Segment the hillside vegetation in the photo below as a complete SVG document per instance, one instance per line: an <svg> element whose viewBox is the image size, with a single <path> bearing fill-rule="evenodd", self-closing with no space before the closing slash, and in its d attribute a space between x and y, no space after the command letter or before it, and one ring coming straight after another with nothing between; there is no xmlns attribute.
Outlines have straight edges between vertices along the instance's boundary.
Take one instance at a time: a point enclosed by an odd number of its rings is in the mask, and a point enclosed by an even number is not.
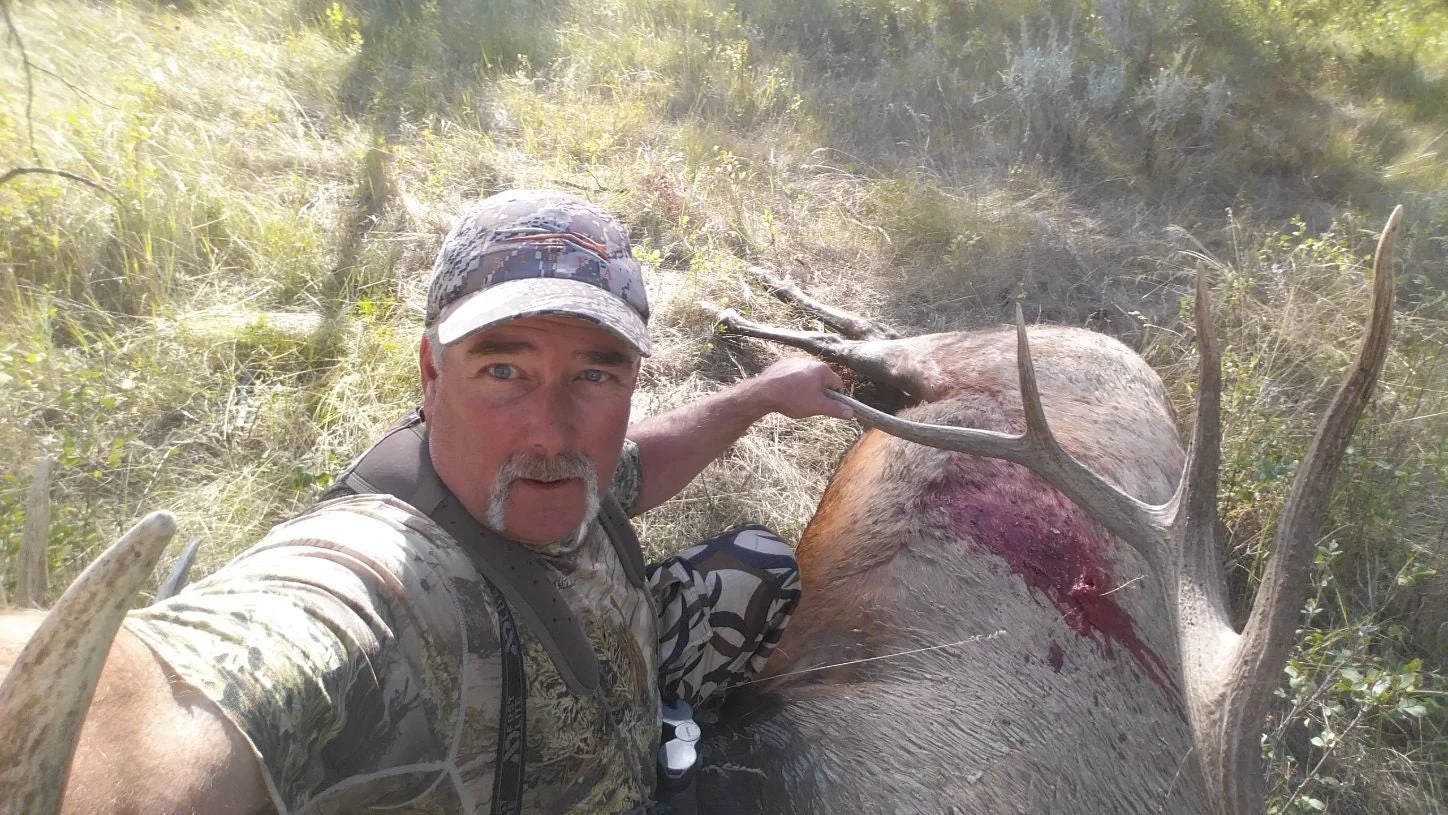
<svg viewBox="0 0 1448 815"><path fill-rule="evenodd" d="M0 580L10 597L32 463L46 453L57 459L49 553L52 593L146 510L170 508L212 569L321 494L331 476L417 398L416 351L427 272L450 222L470 201L511 186L555 186L590 197L625 219L650 273L657 355L645 364L636 418L714 391L784 352L716 337L701 298L780 324L800 321L744 280L746 264L776 267L828 301L916 333L999 323L1019 300L1031 319L1086 325L1124 339L1162 371L1189 424L1195 355L1186 321L1192 271L1210 269L1228 381L1223 502L1239 594L1247 596L1305 441L1361 336L1373 237L1394 202L1406 204L1397 339L1376 399L1354 443L1314 567L1316 585L1266 738L1276 812L1417 813L1448 809L1448 296L1448 7L1432 0L1100 0L736 0L201 0L106 2L2 0L13 29L0 52L0 168L47 167L91 181L27 172L0 184ZM839 421L766 420L674 502L640 519L642 538L658 554L748 518L797 536L853 430Z"/></svg>

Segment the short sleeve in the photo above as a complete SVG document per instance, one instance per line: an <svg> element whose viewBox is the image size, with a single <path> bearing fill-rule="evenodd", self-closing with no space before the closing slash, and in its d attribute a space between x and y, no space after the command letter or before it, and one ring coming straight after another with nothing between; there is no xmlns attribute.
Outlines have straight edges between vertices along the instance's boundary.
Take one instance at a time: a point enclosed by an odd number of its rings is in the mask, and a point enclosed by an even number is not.
<svg viewBox="0 0 1448 815"><path fill-rule="evenodd" d="M630 518L635 515L634 509L638 502L642 479L641 462L638 445L631 440L625 439L623 450L614 473L611 490L613 495Z"/></svg>
<svg viewBox="0 0 1448 815"><path fill-rule="evenodd" d="M329 512L279 527L267 539L214 574L164 602L132 613L125 625L184 679L212 699L252 743L280 812L308 812L311 802L344 779L386 774L388 783L369 786L370 803L402 803L421 795L436 781L438 765L446 759L461 701L461 671L467 641L458 602L443 588L452 584L420 535L377 514Z"/></svg>

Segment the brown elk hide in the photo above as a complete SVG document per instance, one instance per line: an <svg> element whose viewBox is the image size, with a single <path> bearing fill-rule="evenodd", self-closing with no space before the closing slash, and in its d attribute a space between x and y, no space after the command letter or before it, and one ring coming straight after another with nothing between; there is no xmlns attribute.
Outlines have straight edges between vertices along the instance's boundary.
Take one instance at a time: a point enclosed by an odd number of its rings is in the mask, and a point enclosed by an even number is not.
<svg viewBox="0 0 1448 815"><path fill-rule="evenodd" d="M1203 811L1206 807L1181 698L1177 648L1161 585L1139 557L1038 476L1014 464L920 446L872 430L845 456L798 548L805 598L767 671L775 680L743 688L728 708L704 799L751 811L1094 812ZM1037 327L1029 332L1045 409L1061 444L1084 464L1142 500L1160 504L1172 496L1184 455L1165 390L1145 361L1115 340L1077 328ZM1024 428L1013 331L995 329L870 343L882 355L915 361L900 387L926 401L899 414L917 421L1018 433Z"/></svg>

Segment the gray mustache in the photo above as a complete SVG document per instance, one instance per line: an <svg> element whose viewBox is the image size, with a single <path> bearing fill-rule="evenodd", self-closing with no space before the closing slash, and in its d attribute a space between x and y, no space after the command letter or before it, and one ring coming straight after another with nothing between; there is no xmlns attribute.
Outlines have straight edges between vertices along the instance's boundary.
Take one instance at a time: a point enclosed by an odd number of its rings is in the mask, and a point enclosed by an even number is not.
<svg viewBox="0 0 1448 815"><path fill-rule="evenodd" d="M505 461L499 470L493 495L487 513L488 526L500 532L506 531L506 502L512 485L519 477L542 481L555 481L570 478L581 478L586 489L586 506L584 519L574 537L581 540L598 508L598 494L596 472L591 460L581 453L569 453L552 457L534 454L515 454Z"/></svg>
<svg viewBox="0 0 1448 815"><path fill-rule="evenodd" d="M571 478L579 478L590 484L596 480L595 469L590 459L582 453L566 453L555 457L533 454L515 454L508 459L499 470L497 482L500 489L505 489L508 483L519 478L523 478L542 481L556 481Z"/></svg>

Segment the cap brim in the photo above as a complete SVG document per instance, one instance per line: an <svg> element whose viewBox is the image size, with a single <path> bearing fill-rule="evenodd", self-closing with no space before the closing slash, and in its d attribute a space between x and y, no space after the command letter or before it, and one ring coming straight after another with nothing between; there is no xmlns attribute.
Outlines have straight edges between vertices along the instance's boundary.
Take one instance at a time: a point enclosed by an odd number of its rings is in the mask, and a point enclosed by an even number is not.
<svg viewBox="0 0 1448 815"><path fill-rule="evenodd" d="M569 316L597 324L613 333L643 356L651 356L652 348L643 319L622 299L592 284L567 278L528 278L503 282L462 297L443 311L438 320L438 340L444 345L449 345L479 331L517 319L536 316Z"/></svg>

